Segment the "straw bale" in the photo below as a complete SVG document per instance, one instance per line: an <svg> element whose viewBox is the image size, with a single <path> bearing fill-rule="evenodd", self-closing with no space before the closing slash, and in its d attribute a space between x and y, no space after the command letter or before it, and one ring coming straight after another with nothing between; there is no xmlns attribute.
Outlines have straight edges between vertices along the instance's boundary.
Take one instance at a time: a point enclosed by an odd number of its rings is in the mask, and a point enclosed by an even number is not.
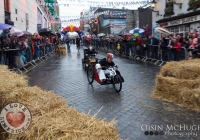
<svg viewBox="0 0 200 140"><path fill-rule="evenodd" d="M44 91L37 87L22 87L20 88L14 89L13 91L7 94L1 95L3 96L5 101L3 104L3 106L11 102L17 102L22 103L28 107L33 115L40 115L53 110L57 108L60 108L58 107L66 104L66 100L63 99L59 96L55 94L54 94L50 91Z"/></svg>
<svg viewBox="0 0 200 140"><path fill-rule="evenodd" d="M200 92L200 79L192 80L178 79L171 77L164 77L161 75L157 75L156 80L156 84L153 94L152 92L152 97L175 103L181 106L187 107L187 108L198 111L200 110L199 105L200 107L200 98L199 100Z"/></svg>
<svg viewBox="0 0 200 140"><path fill-rule="evenodd" d="M7 133L0 128L0 138L2 139L22 140L26 139L35 140L50 140L54 139L59 140L73 140L77 139L94 140L120 140L120 135L119 137L118 131L115 125L116 123L114 120L108 123L106 119L101 120L97 119L96 115L90 117L90 114L86 114L77 112L75 108L69 107L67 106L66 101L59 96L50 91L44 91L37 87L29 87L27 79L23 76L10 72L7 68L3 66L0 70L0 76L1 86L0 93L0 99L4 99L4 102L0 102L0 110L7 104L13 102L18 102L23 104L29 109L32 116L32 120L30 125L28 129L23 134L14 135ZM6 81L3 80L6 79Z"/></svg>
<svg viewBox="0 0 200 140"><path fill-rule="evenodd" d="M107 123L106 119L102 120L98 120L95 116L91 116L87 114L77 112L75 108L67 107L66 101L57 95L50 92L43 91L37 87L27 87L23 88L19 88L8 94L9 98L7 98L10 103L16 101L21 103L25 105L30 110L32 117L32 121L30 126L27 131L21 134L16 135L12 135L5 133L0 133L0 137L14 140L21 139L29 139L33 140L38 138L39 140L54 139L66 140L83 139L91 140L108 139L119 140L120 138L116 127L115 126L116 121L108 122Z"/></svg>
<svg viewBox="0 0 200 140"><path fill-rule="evenodd" d="M166 65L164 65L161 69L160 74L165 77L174 77L180 79L196 79L200 78L200 60L198 59L193 59L191 60L187 60L186 62L186 60L178 62L167 62Z"/></svg>
<svg viewBox="0 0 200 140"><path fill-rule="evenodd" d="M33 140L38 138L40 140L54 139L63 140L77 140L81 139L90 140L119 140L120 138L118 134L118 132L115 126L115 122L113 121L109 123L104 120L97 120L97 118L96 117L92 117L87 114L82 113L78 113L75 108L67 108L64 106L59 106L61 107L57 109L52 112L44 114L44 115L36 117L33 118L31 124L30 128L24 133L17 135L9 135L9 139L29 139Z"/></svg>
<svg viewBox="0 0 200 140"><path fill-rule="evenodd" d="M24 87L28 86L28 81L26 76L24 75L20 75L16 73L9 71L7 66L1 65L0 68L0 96L2 93L5 94L11 91L15 88L22 87ZM1 99L1 95L0 97Z"/></svg>

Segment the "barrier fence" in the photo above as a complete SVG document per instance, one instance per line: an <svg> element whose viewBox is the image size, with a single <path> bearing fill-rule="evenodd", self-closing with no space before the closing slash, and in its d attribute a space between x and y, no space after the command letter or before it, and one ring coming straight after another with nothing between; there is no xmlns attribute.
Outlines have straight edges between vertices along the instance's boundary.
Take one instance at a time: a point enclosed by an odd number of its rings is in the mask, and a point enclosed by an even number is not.
<svg viewBox="0 0 200 140"><path fill-rule="evenodd" d="M38 51L35 51L34 54L31 50L33 49L30 46L24 50L24 56L22 56L22 51L18 49L1 49L0 58L0 64L3 65L10 65L12 62L13 68L10 68L11 71L16 71L20 73L22 73L23 70L28 71L27 68L28 67L30 66L35 67L39 61L40 63L42 62L46 59L53 56L54 50L54 45L52 44L47 44L45 45L40 45L42 46L36 45L35 48L38 47ZM24 64L22 57L25 57L28 63Z"/></svg>
<svg viewBox="0 0 200 140"><path fill-rule="evenodd" d="M129 44L124 43L120 43L120 48L118 51L117 46L118 43L108 44L110 43L100 42L95 41L90 44L91 45L98 50L104 51L106 52L110 52L116 55L117 55L130 58L133 59L139 59L144 62L149 61L153 62L156 66L157 65L161 66L167 62L168 57L170 57L169 49L161 48L160 45L155 45L146 47L145 45L141 46L138 48L133 47ZM188 53L186 48L184 47L182 48L180 54L181 52L180 60L187 60L188 58ZM173 52L174 57L177 54ZM175 59L171 60L174 61L174 60Z"/></svg>

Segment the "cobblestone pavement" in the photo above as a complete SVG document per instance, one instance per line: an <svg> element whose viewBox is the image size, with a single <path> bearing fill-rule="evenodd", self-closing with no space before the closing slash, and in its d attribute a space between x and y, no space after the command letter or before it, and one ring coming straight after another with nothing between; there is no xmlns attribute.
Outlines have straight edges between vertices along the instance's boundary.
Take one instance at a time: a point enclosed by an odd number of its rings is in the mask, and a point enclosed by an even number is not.
<svg viewBox="0 0 200 140"><path fill-rule="evenodd" d="M64 98L67 98L67 102L69 106L75 106L78 111L88 113L90 109L92 115L98 112L101 107L103 107L98 114L98 118L107 118L108 122L114 119L118 120L117 126L122 139L139 140L151 139L155 140L166 139L174 140L181 139L197 139L200 135L196 136L199 131L190 131L190 126L193 126L193 130L195 129L194 125L200 125L200 114L190 111L184 109L176 106L171 103L156 100L150 97L155 83L155 79L156 75L159 71L159 67L149 64L145 64L141 62L124 59L115 56L114 61L119 67L119 69L125 80L120 94L115 93L114 88L110 85L100 85L95 81L92 86L88 84L86 72L83 70L81 60L83 57L83 53L82 48L78 54L76 48L73 44L71 47L71 53L69 53L65 56L55 56L35 68L26 74L30 77L29 80L31 86L37 85L38 86L45 90L54 90L55 94L58 94ZM170 128L179 124L180 130L177 126L173 128L178 130L176 131L165 132L166 128ZM97 58L103 58L106 54L100 51ZM158 130L158 134L154 131L152 136L149 130L154 130ZM180 133L185 136L181 138ZM187 128L188 132L183 130ZM197 130L200 130L198 126Z"/></svg>

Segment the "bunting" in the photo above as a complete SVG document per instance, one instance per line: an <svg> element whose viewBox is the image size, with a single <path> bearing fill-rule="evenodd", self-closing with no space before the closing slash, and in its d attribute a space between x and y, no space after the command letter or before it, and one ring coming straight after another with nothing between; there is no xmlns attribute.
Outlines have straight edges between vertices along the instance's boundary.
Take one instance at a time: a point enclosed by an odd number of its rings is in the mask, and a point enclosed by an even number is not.
<svg viewBox="0 0 200 140"><path fill-rule="evenodd" d="M86 1L86 3L85 2L85 1L78 0L74 1L64 0L58 0L58 3L38 2L39 5L44 6L58 6L62 7L60 6L67 7L74 7L72 6L78 7L80 6L81 7L85 6L85 3L87 6L100 7L107 7L120 6L123 5L121 6L126 6L143 5L148 4L149 2L148 0L136 1L126 1L120 2L106 1L100 2L102 1Z"/></svg>

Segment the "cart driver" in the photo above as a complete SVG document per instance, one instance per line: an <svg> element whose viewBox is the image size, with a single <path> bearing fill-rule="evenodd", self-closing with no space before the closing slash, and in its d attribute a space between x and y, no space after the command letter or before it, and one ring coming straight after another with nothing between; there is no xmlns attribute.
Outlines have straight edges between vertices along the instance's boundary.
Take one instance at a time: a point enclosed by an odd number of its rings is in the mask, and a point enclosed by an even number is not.
<svg viewBox="0 0 200 140"><path fill-rule="evenodd" d="M92 46L89 46L89 48L85 50L85 59L88 59L88 56L90 55L94 55L97 56L95 55L99 53L97 52L96 52L95 48L94 50Z"/></svg>
<svg viewBox="0 0 200 140"><path fill-rule="evenodd" d="M95 69L96 67L97 71L100 81L105 83L106 82L106 78L105 74L109 73L109 71L107 70L102 70L102 66L107 67L111 67L109 66L114 67L114 65L117 69L119 67L116 65L115 64L113 61L114 55L111 53L107 53L106 58L104 58L98 62L100 63L98 64L96 64ZM122 82L124 82L124 78L123 78L118 70L116 70L116 72L121 78Z"/></svg>

